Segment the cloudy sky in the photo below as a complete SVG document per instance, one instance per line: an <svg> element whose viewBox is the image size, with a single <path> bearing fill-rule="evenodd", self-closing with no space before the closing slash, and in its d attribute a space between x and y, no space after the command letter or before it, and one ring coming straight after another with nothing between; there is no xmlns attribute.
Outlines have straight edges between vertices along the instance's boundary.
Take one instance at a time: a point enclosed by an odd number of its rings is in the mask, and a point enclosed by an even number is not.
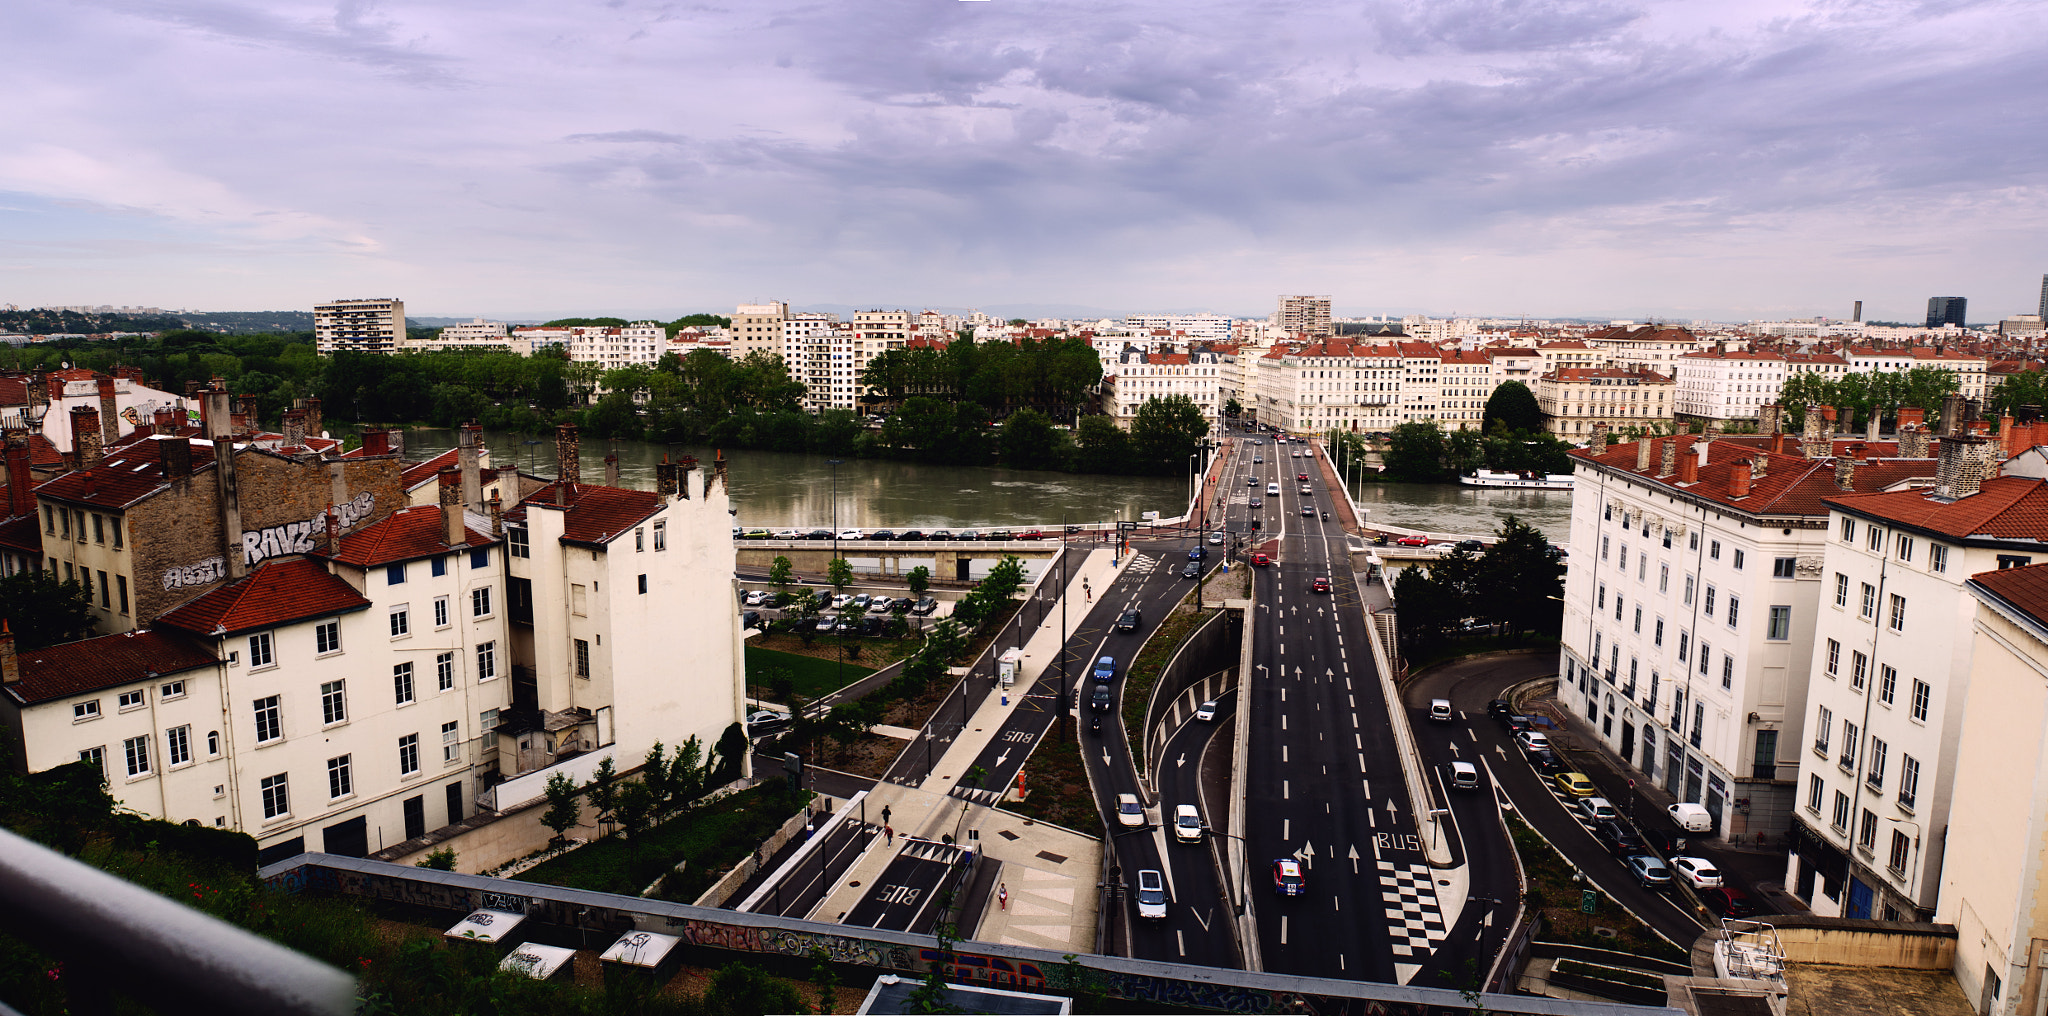
<svg viewBox="0 0 2048 1016"><path fill-rule="evenodd" d="M645 0L12 0L0 5L0 304L118 303L213 309L293 309L336 297L400 296L414 315L672 314L777 298L804 305L1271 312L1277 293L1331 294L1339 315L1400 313L1744 319L1818 315L1918 319L1929 295L1968 296L1972 321L2034 310L2048 258L2048 79L2039 56L2048 6L2034 1L1240 0L873 0L670 3Z"/></svg>

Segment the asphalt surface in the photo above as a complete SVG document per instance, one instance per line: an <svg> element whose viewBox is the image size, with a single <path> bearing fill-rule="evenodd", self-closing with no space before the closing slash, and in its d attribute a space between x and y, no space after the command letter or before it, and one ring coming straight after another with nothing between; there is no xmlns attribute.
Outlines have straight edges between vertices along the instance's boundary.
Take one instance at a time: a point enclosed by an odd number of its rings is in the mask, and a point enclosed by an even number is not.
<svg viewBox="0 0 2048 1016"><path fill-rule="evenodd" d="M855 863L869 842L881 833L879 827L848 820L840 824L765 896L752 908L751 912L806 918L834 887L836 879ZM763 870L771 876L784 858L779 857ZM754 888L751 884L742 888L736 899L743 900ZM797 840L791 845L799 849L805 840ZM820 824L829 816L821 814L816 818Z"/></svg>
<svg viewBox="0 0 2048 1016"><path fill-rule="evenodd" d="M955 846L925 841L899 841L899 852L875 883L843 918L836 918L841 924L927 934L932 930L945 905L943 890L964 851ZM820 915L825 919L835 919L835 915Z"/></svg>

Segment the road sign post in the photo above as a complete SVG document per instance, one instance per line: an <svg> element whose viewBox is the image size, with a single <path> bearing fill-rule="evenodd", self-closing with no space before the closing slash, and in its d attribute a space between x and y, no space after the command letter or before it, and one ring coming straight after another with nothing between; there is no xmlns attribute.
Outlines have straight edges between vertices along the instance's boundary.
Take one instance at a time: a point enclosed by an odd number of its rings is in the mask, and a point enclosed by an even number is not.
<svg viewBox="0 0 2048 1016"><path fill-rule="evenodd" d="M1599 894L1594 890L1588 889L1582 891L1580 906L1582 914L1591 915L1596 913Z"/></svg>

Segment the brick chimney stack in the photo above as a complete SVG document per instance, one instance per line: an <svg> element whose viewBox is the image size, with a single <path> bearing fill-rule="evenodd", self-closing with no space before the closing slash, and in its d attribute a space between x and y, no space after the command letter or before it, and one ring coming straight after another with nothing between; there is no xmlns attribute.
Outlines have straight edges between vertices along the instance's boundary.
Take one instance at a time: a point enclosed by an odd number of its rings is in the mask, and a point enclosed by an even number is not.
<svg viewBox="0 0 2048 1016"><path fill-rule="evenodd" d="M460 546L467 542L462 500L461 477L458 468L450 466L440 470L438 476L439 505L444 529L444 543L450 546Z"/></svg>
<svg viewBox="0 0 2048 1016"><path fill-rule="evenodd" d="M1857 464L1857 458L1847 455L1835 458L1835 471L1834 480L1838 489L1844 491L1852 491L1854 487L1854 476Z"/></svg>
<svg viewBox="0 0 2048 1016"><path fill-rule="evenodd" d="M665 453L662 461L656 465L656 491L659 495L672 498L676 496L678 487L678 467L669 461Z"/></svg>
<svg viewBox="0 0 2048 1016"><path fill-rule="evenodd" d="M10 518L34 514L36 507L33 492L32 458L29 441L30 434L25 428L9 426L5 432L5 463L8 485Z"/></svg>
<svg viewBox="0 0 2048 1016"><path fill-rule="evenodd" d="M115 379L109 377L97 378L97 391L99 403L101 431L101 444L103 448L116 446L120 437L118 408Z"/></svg>
<svg viewBox="0 0 2048 1016"><path fill-rule="evenodd" d="M480 460L483 447L482 428L474 420L458 427L457 465L461 475L463 504L468 507L481 509L483 496Z"/></svg>
<svg viewBox="0 0 2048 1016"><path fill-rule="evenodd" d="M281 417L282 443L285 448L303 448L306 443L305 415L302 410L286 410Z"/></svg>
<svg viewBox="0 0 2048 1016"><path fill-rule="evenodd" d="M362 431L362 451L365 456L379 456L388 454L392 451L389 440L390 431L380 428L369 428Z"/></svg>
<svg viewBox="0 0 2048 1016"><path fill-rule="evenodd" d="M1808 402L1804 410L1804 419L1801 435L1801 454L1810 460L1825 457L1829 445L1825 434L1832 411Z"/></svg>
<svg viewBox="0 0 2048 1016"><path fill-rule="evenodd" d="M102 460L102 433L98 409L92 406L82 405L71 408L71 419L74 460L78 469L87 470L97 467Z"/></svg>
<svg viewBox="0 0 2048 1016"><path fill-rule="evenodd" d="M1654 442L1646 436L1636 440L1636 471L1641 472L1647 471L1651 464L1652 449Z"/></svg>
<svg viewBox="0 0 2048 1016"><path fill-rule="evenodd" d="M1677 456L1677 483L1690 485L1698 482L1698 471L1701 461L1704 457L1704 442L1692 445L1692 449L1698 449L1700 453L1694 455L1691 449Z"/></svg>
<svg viewBox="0 0 2048 1016"><path fill-rule="evenodd" d="M1661 448L1661 461L1658 476L1671 476L1677 469L1676 463L1679 439L1674 437L1660 442Z"/></svg>
<svg viewBox="0 0 2048 1016"><path fill-rule="evenodd" d="M13 635L6 621L0 619L0 684L13 685L19 682L21 678L17 652Z"/></svg>
<svg viewBox="0 0 2048 1016"><path fill-rule="evenodd" d="M1908 426L1924 426L1925 418L1925 411L1919 407L1903 406L1896 411L1896 427L1901 430Z"/></svg>
<svg viewBox="0 0 2048 1016"><path fill-rule="evenodd" d="M604 484L609 487L618 487L620 479L620 461L617 453L609 453L604 460Z"/></svg>
<svg viewBox="0 0 2048 1016"><path fill-rule="evenodd" d="M1603 422L1597 422L1593 425L1591 438L1589 444L1589 449L1595 456L1604 454L1608 446L1608 425Z"/></svg>
<svg viewBox="0 0 2048 1016"><path fill-rule="evenodd" d="M1781 432L1783 407L1781 403L1773 402L1760 407L1759 414L1759 433L1775 436Z"/></svg>
<svg viewBox="0 0 2048 1016"><path fill-rule="evenodd" d="M576 425L572 424L560 424L558 428L556 440L558 481L570 484L580 483L580 442Z"/></svg>
<svg viewBox="0 0 2048 1016"><path fill-rule="evenodd" d="M1733 464L1729 480L1729 496L1733 499L1740 499L1748 496L1751 488L1751 460L1742 460Z"/></svg>
<svg viewBox="0 0 2048 1016"><path fill-rule="evenodd" d="M192 471L190 438L181 436L162 438L157 444L158 457L164 479L168 482L172 482L189 477Z"/></svg>
<svg viewBox="0 0 2048 1016"><path fill-rule="evenodd" d="M308 397L300 401L300 407L305 413L305 425L309 436L314 437L324 436L324 420L322 416L321 401L318 397Z"/></svg>
<svg viewBox="0 0 2048 1016"><path fill-rule="evenodd" d="M44 433L43 421L49 409L50 402L48 390L48 380L42 373L37 372L30 375L26 385L28 423L33 433Z"/></svg>

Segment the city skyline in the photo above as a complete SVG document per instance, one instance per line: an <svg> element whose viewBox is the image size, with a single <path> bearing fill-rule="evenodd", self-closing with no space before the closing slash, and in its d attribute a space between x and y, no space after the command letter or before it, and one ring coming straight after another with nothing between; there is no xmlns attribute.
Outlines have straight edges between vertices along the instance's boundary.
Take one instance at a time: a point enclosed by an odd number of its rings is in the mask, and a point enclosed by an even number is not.
<svg viewBox="0 0 2048 1016"><path fill-rule="evenodd" d="M1982 323L2036 309L2044 218L2040 122L2024 52L2048 14L2022 4L1840 9L1830 5L1557 3L1500 10L1481 5L1302 5L1281 18L1231 5L997 3L835 8L770 5L721 12L621 3L592 14L513 5L484 18L465 9L220 3L205 7L27 3L0 13L19 83L8 121L23 142L0 157L0 303L129 303L245 309L301 308L342 297L397 296L423 316L663 315L778 299L795 305L1013 307L1270 315L1276 293L1329 293L1335 314L1741 320L1821 316L1916 321L1936 294L1967 296Z"/></svg>

